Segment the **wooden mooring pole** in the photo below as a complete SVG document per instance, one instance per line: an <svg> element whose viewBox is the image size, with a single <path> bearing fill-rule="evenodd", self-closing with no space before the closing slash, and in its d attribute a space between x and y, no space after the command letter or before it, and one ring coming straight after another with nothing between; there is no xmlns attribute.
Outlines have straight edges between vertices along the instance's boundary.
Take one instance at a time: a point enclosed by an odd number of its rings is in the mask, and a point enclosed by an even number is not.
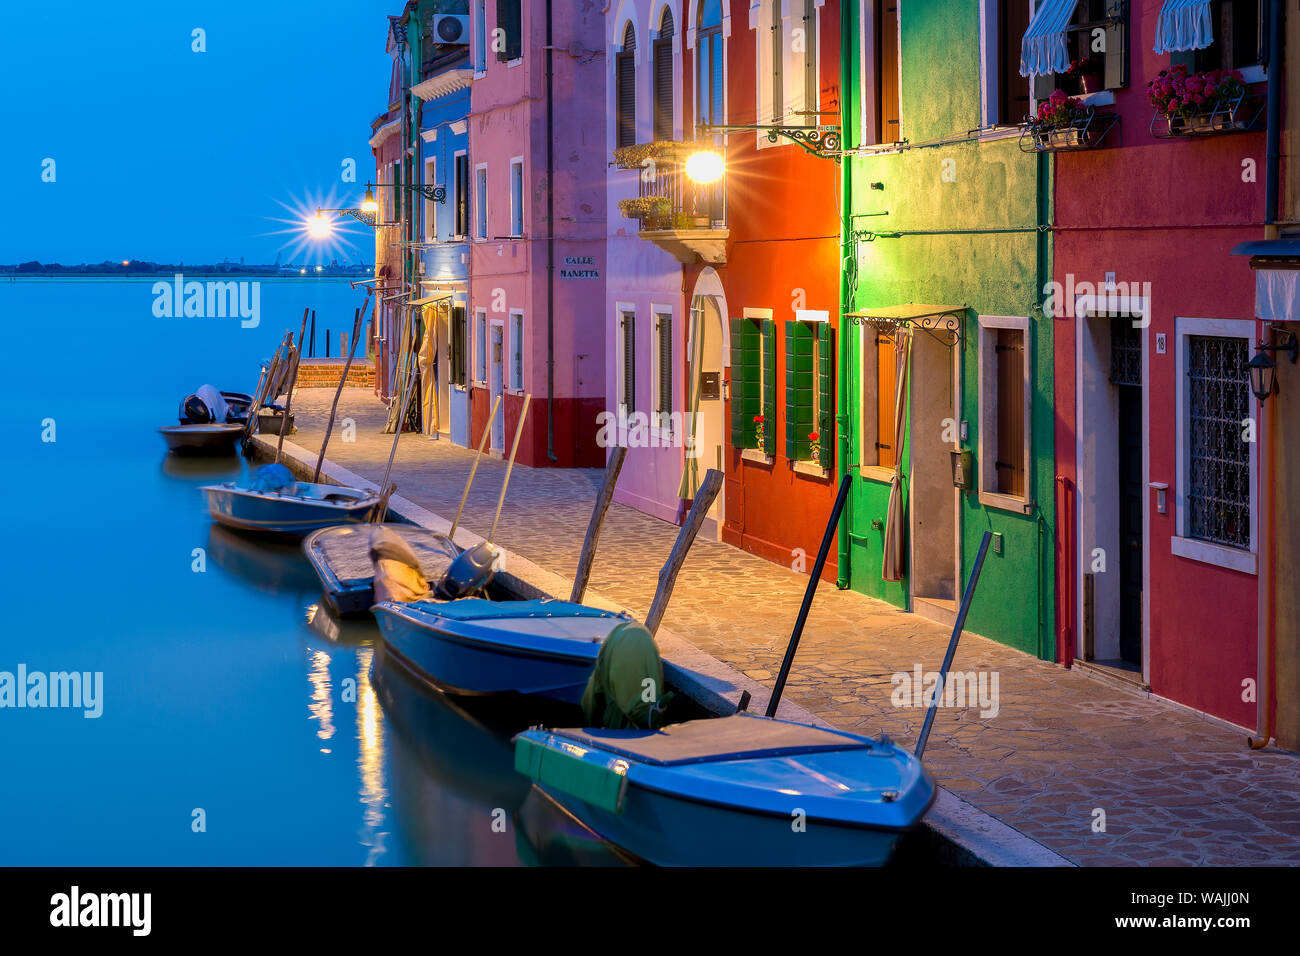
<svg viewBox="0 0 1300 956"><path fill-rule="evenodd" d="M668 605L678 575L693 542L723 484L723 474L719 470L709 469L701 483L688 514L666 563L660 572L656 591L644 624L652 635L656 632Z"/></svg>
<svg viewBox="0 0 1300 956"><path fill-rule="evenodd" d="M603 483L595 503L580 555L570 599L570 603L580 603L585 593L591 573L596 548L613 495L616 483L627 453L627 447L619 445L614 448L607 466Z"/></svg>

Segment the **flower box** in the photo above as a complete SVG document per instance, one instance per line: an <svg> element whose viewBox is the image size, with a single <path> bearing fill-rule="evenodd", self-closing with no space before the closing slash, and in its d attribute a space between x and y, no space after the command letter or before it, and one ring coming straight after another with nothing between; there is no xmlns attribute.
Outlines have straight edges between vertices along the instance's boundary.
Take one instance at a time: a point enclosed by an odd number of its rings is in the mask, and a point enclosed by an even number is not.
<svg viewBox="0 0 1300 956"><path fill-rule="evenodd" d="M1239 132L1252 128L1261 114L1263 106L1251 98L1241 73L1235 70L1214 70L1201 73L1189 73L1184 65L1161 71L1148 85L1148 99L1155 111L1150 128L1153 135L1159 138L1169 138Z"/></svg>

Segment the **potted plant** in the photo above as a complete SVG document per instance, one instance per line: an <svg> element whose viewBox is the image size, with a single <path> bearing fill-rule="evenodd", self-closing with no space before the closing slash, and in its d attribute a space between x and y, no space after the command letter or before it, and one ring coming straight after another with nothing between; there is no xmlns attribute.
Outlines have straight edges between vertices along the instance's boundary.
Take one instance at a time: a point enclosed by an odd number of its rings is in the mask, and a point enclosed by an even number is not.
<svg viewBox="0 0 1300 956"><path fill-rule="evenodd" d="M1236 70L1213 70L1190 74L1184 64L1161 71L1148 85L1147 92L1149 101L1158 116L1167 119L1170 133L1200 132L1239 128L1235 116L1237 108L1249 97L1242 73Z"/></svg>
<svg viewBox="0 0 1300 956"><path fill-rule="evenodd" d="M1072 61L1070 66L1065 75L1075 81L1079 93L1086 94L1098 92L1103 89L1103 62L1100 57L1089 55Z"/></svg>
<svg viewBox="0 0 1300 956"><path fill-rule="evenodd" d="M818 431L812 431L808 436L810 444L810 460L815 464L820 465L820 437Z"/></svg>
<svg viewBox="0 0 1300 956"><path fill-rule="evenodd" d="M760 450L764 448L764 433L765 421L763 415L754 415L753 420L755 425L756 447Z"/></svg>
<svg viewBox="0 0 1300 956"><path fill-rule="evenodd" d="M618 209L625 217L639 219L643 229L653 229L662 228L664 223L672 218L671 209L671 202L667 197L657 196L640 196L622 199L618 203Z"/></svg>
<svg viewBox="0 0 1300 956"><path fill-rule="evenodd" d="M1030 125L1030 129L1039 148L1058 148L1088 145L1085 127L1092 114L1092 108L1084 105L1077 99L1059 89L1054 91L1048 99L1040 103L1035 118Z"/></svg>

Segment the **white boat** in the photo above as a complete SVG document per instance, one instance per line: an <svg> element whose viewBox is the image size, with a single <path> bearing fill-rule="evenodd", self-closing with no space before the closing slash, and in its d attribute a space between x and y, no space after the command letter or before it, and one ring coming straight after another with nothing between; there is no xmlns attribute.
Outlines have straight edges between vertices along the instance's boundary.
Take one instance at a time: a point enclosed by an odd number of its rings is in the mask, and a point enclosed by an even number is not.
<svg viewBox="0 0 1300 956"><path fill-rule="evenodd" d="M877 866L887 862L899 838L918 823L935 798L935 785L918 758L888 741L743 713L728 717L687 721L658 730L532 729L516 736L515 769L532 779L551 800L611 843L645 861L661 865L740 866Z"/></svg>

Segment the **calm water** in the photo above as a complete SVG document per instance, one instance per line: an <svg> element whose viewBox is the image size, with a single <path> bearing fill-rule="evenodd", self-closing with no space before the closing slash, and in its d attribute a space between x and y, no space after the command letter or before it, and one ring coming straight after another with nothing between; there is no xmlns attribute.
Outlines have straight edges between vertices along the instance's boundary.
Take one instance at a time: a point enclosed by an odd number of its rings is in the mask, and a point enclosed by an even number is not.
<svg viewBox="0 0 1300 956"><path fill-rule="evenodd" d="M211 525L196 488L239 475L241 463L170 460L156 426L174 421L179 398L205 383L252 393L260 360L269 357L288 327L296 331L305 305L317 309L317 328L346 329L363 296L340 281L262 281L260 326L245 330L236 319L154 318L152 281L0 281L0 325L6 340L0 419L12 489L6 498L0 568L6 583L0 629L0 672L103 672L103 715L88 720L80 709L0 709L0 864L100 865L613 863L615 858L536 796L512 770L508 732L532 721L496 711L469 715L418 690L394 668L371 663L381 651L372 623L345 626L306 612L319 594L315 576L295 545L242 536ZM55 442L41 441L45 419L54 419ZM206 556L206 571L193 571L195 548ZM206 832L193 831L196 809L205 815Z"/></svg>

